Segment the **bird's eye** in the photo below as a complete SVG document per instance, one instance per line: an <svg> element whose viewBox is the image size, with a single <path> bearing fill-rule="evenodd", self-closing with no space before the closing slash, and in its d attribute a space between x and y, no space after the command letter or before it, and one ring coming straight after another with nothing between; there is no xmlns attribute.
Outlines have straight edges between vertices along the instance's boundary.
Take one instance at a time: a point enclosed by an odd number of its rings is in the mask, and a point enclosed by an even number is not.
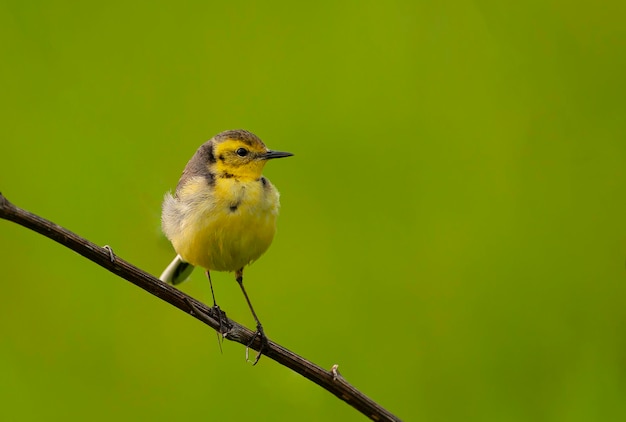
<svg viewBox="0 0 626 422"><path fill-rule="evenodd" d="M244 148L239 148L236 150L236 154L240 156L240 157L244 157L248 154L248 150Z"/></svg>

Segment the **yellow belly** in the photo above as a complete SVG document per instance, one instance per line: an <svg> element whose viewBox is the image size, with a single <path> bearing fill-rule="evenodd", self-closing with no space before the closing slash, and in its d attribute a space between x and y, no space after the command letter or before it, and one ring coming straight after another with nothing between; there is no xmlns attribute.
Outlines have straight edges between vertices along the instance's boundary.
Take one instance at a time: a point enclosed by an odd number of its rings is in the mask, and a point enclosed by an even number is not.
<svg viewBox="0 0 626 422"><path fill-rule="evenodd" d="M220 210L200 227L186 229L187 235L177 251L185 261L195 266L200 266L207 269L221 271L235 271L240 269L257 259L268 249L273 239L275 231L275 216L267 215L260 215L243 212L239 215L233 215L228 211Z"/></svg>
<svg viewBox="0 0 626 422"><path fill-rule="evenodd" d="M266 186L258 182L243 183L230 180L224 180L217 182L210 196L206 196L205 185L189 188L183 196L182 201L185 202L185 195L193 201L187 201L185 218L181 220L178 235L170 237L176 251L188 263L211 270L224 271L234 271L239 270L258 258L269 248L274 236L279 205L278 192L270 183ZM200 189L206 198L198 196Z"/></svg>

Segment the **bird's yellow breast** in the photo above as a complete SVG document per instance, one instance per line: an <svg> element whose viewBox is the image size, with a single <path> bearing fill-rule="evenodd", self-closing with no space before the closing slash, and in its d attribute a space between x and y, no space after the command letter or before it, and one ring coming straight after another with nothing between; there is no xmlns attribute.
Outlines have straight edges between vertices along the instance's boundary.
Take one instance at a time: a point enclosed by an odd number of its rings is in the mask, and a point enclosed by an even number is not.
<svg viewBox="0 0 626 422"><path fill-rule="evenodd" d="M165 228L166 234L172 242L177 253L188 263L211 270L224 271L236 271L257 259L269 248L274 236L279 205L279 194L272 184L266 179L242 181L232 178L218 178L213 185L209 185L204 178L190 180L178 194L177 198L166 199L163 211L177 216L171 221L178 223Z"/></svg>

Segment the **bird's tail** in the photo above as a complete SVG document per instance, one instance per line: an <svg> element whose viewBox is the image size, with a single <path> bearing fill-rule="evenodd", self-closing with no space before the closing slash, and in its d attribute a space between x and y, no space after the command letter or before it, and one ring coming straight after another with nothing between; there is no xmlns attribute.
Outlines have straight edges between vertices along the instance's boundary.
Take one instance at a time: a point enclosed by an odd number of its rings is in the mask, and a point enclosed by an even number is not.
<svg viewBox="0 0 626 422"><path fill-rule="evenodd" d="M190 275L194 268L194 266L182 260L179 254L174 259L163 272L159 278L160 280L169 284L176 285L186 280Z"/></svg>

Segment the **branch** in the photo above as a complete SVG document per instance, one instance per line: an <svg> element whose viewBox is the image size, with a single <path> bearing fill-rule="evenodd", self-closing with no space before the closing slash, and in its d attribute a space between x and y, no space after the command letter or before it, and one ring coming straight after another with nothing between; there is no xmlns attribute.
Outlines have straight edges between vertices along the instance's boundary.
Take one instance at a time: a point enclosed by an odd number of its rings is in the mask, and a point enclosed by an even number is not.
<svg viewBox="0 0 626 422"><path fill-rule="evenodd" d="M203 322L218 332L227 330L226 338L247 346L252 341L249 347L259 352L261 345L259 337L252 331L238 323L222 316L221 328L219 318L214 308L209 307L114 255L110 247L101 247L75 234L60 226L34 214L19 208L11 203L0 192L0 218L12 221L43 235L71 249L104 268ZM355 408L364 415L376 421L399 421L399 419L349 384L339 373L336 365L329 371L322 368L290 351L284 347L268 339L268 344L263 349L262 354L304 376Z"/></svg>

